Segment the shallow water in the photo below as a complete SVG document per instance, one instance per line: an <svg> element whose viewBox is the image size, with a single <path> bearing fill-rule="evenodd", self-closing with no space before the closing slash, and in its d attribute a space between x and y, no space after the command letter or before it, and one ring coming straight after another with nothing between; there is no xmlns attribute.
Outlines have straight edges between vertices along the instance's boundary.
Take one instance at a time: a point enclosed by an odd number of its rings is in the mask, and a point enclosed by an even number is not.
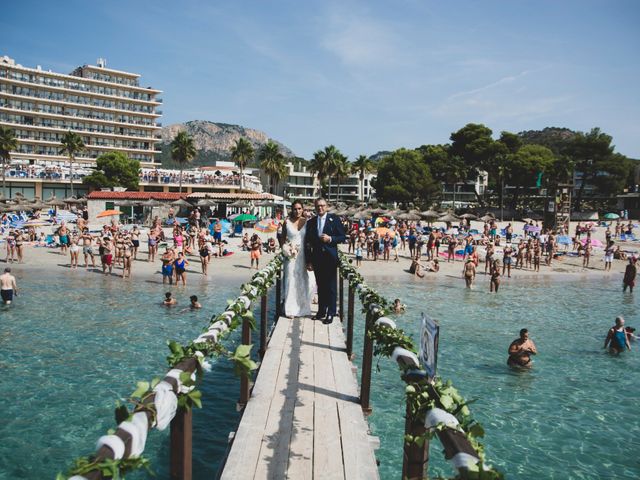
<svg viewBox="0 0 640 480"><path fill-rule="evenodd" d="M639 344L632 345L632 351L614 358L602 349L604 338L616 315L624 314L628 325L640 326L637 294L623 294L618 281L541 279L505 281L499 295L489 295L487 281L480 276L476 290L465 291L462 280L439 283L379 278L369 283L391 299L398 297L407 305L407 314L398 318L398 326L418 338L420 311L427 312L439 321L441 326L438 375L450 379L466 398L479 400L469 408L486 429L485 445L488 462L506 472L509 479L640 478L640 418L638 414L640 359ZM374 412L369 419L374 434L381 437L381 447L377 454L382 479L399 478L402 461L403 410L403 384L392 361L381 360L381 372L373 374L372 397ZM527 328L539 351L531 371L515 372L506 367L506 350L521 328ZM439 442L434 438L430 451L430 475L452 475L452 470L443 459Z"/></svg>
<svg viewBox="0 0 640 480"><path fill-rule="evenodd" d="M485 425L487 458L513 478L638 478L640 474L637 407L640 391L637 379L640 365L637 343L632 352L614 358L602 351L603 336L617 314L623 314L630 325L640 326L636 296L620 293L617 281L512 280L498 295L486 295L482 277L476 291L466 292L461 281L438 278L439 283L380 277L370 282L388 298L401 297L409 312L398 319L399 326L417 336L420 310L428 312L441 322L439 374L452 380L466 398L478 398L471 411ZM136 381L160 376L165 370L166 339L187 341L195 337L212 313L221 311L238 292L240 280L201 279L200 275L190 275L188 288L173 287L181 306L169 310L158 305L166 288L154 281L129 282L92 273L63 271L58 276L31 271L17 276L23 292L13 307L0 309L0 411L4 420L0 426L0 479L47 479L66 469L73 458L91 453L98 437L114 426L113 411L115 400L133 392ZM204 408L194 412L194 479L213 479L227 448L227 434L235 429L238 416L234 409L240 387L229 362L217 361L202 383ZM400 478L404 387L393 362L381 360L381 371L373 374L372 397L374 412L370 419L373 432L382 439L378 455L382 479ZM507 347L522 327L528 327L540 353L531 372L514 373L505 366ZM150 458L158 479L167 479L168 432L151 431L144 454ZM442 456L440 443L432 441L430 474L452 474ZM192 312L184 309L190 294L198 294L204 309ZM356 334L355 352L361 352L362 334ZM362 319L358 315L356 332L362 332ZM143 473L126 478L147 478Z"/></svg>
<svg viewBox="0 0 640 480"><path fill-rule="evenodd" d="M55 277L47 272L28 271L17 274L21 294L13 306L0 308L0 397L2 401L0 431L0 479L52 479L57 471L65 471L75 457L92 453L97 439L115 425L113 414L115 401L129 395L140 380L150 380L166 372L167 339L186 342L196 337L212 313L223 311L227 300L238 295L240 280L226 281L212 277L208 283L199 275L191 275L187 287L172 287L180 305L169 309L160 304L167 287L147 278L129 282L95 273L65 271ZM206 409L194 414L194 468L197 478L210 478L226 450L228 433L233 430L238 417L235 408L240 386L228 361L218 361L202 386ZM168 428L165 432L151 431L145 451L160 479L167 478ZM190 294L197 294L204 308L196 312L186 308ZM146 478L147 475L132 475L131 478Z"/></svg>

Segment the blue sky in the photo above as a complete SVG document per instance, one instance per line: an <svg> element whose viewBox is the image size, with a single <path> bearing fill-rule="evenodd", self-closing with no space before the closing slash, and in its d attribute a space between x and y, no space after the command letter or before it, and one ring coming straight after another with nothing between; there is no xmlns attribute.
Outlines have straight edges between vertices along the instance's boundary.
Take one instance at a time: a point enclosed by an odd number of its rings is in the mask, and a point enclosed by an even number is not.
<svg viewBox="0 0 640 480"><path fill-rule="evenodd" d="M197 119L239 124L261 130L290 147L296 154L309 158L316 150L333 143L352 159L361 154L448 141L450 133L470 122L486 123L498 136L501 130L517 131L555 126L585 131L597 126L612 136L618 152L640 159L640 27L640 1L570 0L435 1L431 0L359 1L136 1L19 1L6 3L0 21L0 54L10 56L23 65L68 72L79 65L106 58L110 68L142 73L142 83L164 90L163 125Z"/></svg>

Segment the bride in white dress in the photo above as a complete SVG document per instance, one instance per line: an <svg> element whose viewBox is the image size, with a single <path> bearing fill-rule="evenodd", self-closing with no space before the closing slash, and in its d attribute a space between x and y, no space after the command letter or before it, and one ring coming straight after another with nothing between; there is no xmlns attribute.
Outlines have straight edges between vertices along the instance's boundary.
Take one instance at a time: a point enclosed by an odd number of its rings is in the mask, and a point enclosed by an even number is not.
<svg viewBox="0 0 640 480"><path fill-rule="evenodd" d="M303 216L303 204L297 201L291 205L291 214L284 222L281 239L283 251L285 255L283 291L284 307L284 315L290 317L311 315L311 305L315 287L315 279L312 272L307 271L304 255L304 245L306 230L306 220Z"/></svg>

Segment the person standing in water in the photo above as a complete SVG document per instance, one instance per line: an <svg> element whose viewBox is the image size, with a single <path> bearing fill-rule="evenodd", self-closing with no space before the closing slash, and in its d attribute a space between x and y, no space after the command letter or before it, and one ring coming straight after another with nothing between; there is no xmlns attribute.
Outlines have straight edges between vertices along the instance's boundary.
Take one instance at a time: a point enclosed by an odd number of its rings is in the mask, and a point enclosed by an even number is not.
<svg viewBox="0 0 640 480"><path fill-rule="evenodd" d="M625 350L625 349L630 350L630 343L624 326L625 320L621 315L615 318L615 325L609 329L603 348L609 347L610 352L619 354Z"/></svg>
<svg viewBox="0 0 640 480"><path fill-rule="evenodd" d="M17 285L15 277L11 273L11 268L7 267L2 275L0 275L0 295L4 304L8 305L12 303L14 295L17 295Z"/></svg>
<svg viewBox="0 0 640 480"><path fill-rule="evenodd" d="M637 273L636 261L634 257L631 257L627 266L626 267L623 279L623 292L627 292L626 291L628 287L632 294L636 279Z"/></svg>
<svg viewBox="0 0 640 480"><path fill-rule="evenodd" d="M520 330L520 337L511 343L508 350L509 357L507 363L509 366L514 367L530 368L532 365L531 355L537 355L537 350L535 345L529 337L528 330L524 328Z"/></svg>

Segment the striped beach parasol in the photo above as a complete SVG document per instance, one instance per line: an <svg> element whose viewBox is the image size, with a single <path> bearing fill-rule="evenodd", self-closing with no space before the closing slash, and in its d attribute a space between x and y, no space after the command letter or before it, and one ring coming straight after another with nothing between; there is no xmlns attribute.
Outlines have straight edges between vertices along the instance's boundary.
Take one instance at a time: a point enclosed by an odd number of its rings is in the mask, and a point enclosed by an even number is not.
<svg viewBox="0 0 640 480"><path fill-rule="evenodd" d="M278 226L276 222L272 219L264 219L259 222L255 224L254 229L260 232L265 233L273 233L278 230Z"/></svg>

